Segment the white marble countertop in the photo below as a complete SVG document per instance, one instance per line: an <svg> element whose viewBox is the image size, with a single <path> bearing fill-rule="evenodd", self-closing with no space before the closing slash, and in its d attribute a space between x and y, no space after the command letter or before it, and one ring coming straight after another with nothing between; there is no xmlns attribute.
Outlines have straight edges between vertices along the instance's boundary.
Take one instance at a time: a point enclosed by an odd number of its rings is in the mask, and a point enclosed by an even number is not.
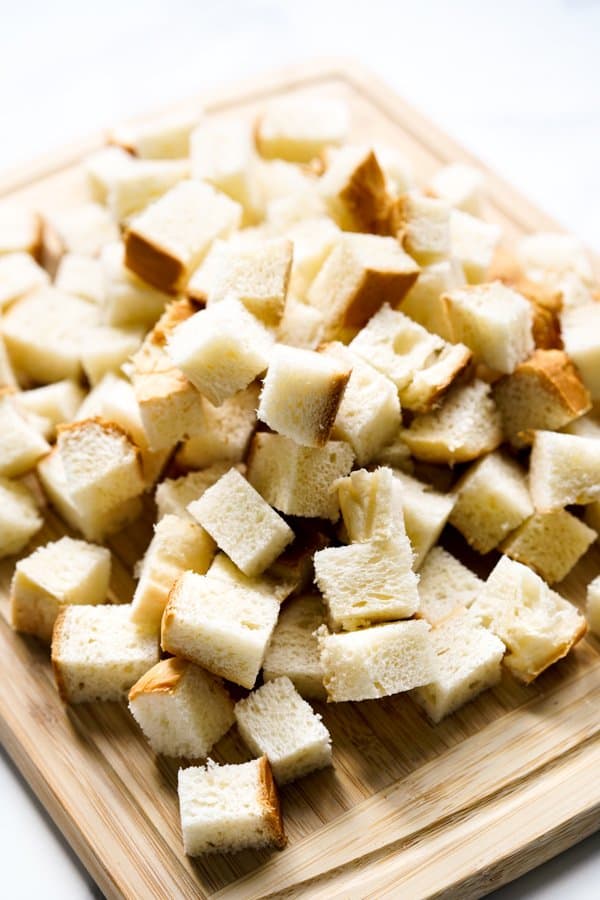
<svg viewBox="0 0 600 900"><path fill-rule="evenodd" d="M212 4L188 0L106 0L101 4L23 0L17 4L1 4L0 75L2 102L1 172L128 116L149 111L223 83L238 81L253 73L315 57L342 56L358 58L439 125L566 226L600 252L600 2L596 0L505 0L501 5L472 0L406 2L378 0L352 4L345 0L279 0L223 0ZM100 895L4 753L0 755L0 858L5 896L20 900L42 896L47 900L71 900ZM600 835L596 835L493 895L498 898L597 898L600 875Z"/></svg>

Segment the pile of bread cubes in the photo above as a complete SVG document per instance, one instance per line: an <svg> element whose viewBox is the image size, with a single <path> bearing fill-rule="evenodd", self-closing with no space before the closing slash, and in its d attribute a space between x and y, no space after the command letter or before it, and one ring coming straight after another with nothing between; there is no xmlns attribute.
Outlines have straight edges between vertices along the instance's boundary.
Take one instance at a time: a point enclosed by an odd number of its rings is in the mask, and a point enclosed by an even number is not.
<svg viewBox="0 0 600 900"><path fill-rule="evenodd" d="M66 703L127 700L133 717L156 752L198 763L179 769L179 797L185 850L189 855L286 843L276 787L332 763L330 734L309 701L357 702L407 691L434 724L498 682L503 667L526 684L568 653L587 631L585 616L554 589L595 541L600 524L600 377L600 297L590 261L577 238L542 232L511 241L487 219L483 174L464 164L448 165L418 186L407 160L394 146L348 144L349 112L339 100L290 98L267 104L255 120L178 115L113 131L108 145L82 162L91 200L41 216L13 205L0 210L0 556L17 555L10 597L13 627L49 643L57 687ZM150 492L158 510L153 537L138 568L132 603L107 603L111 556L104 539L135 522ZM437 542L449 522L479 554L497 553L485 582ZM220 766L206 757L234 722L254 761ZM75 536L28 548L43 523L44 504L52 506ZM588 622L600 634L600 578L589 585Z"/></svg>

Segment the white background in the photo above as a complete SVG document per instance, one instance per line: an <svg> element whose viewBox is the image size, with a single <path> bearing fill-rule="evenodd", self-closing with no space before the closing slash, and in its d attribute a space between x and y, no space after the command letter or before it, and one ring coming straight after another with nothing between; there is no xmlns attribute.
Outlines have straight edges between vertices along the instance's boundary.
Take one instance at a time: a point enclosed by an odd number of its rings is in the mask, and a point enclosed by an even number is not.
<svg viewBox="0 0 600 900"><path fill-rule="evenodd" d="M505 0L499 3L482 0L387 2L380 0L298 0L291 2L244 0L115 2L0 0L0 171L18 165L127 116L151 110L256 72L320 56L348 56L357 58L553 216L600 252L600 2L596 0ZM0 755L0 863L3 897L72 900L93 895L94 887L6 758ZM572 895L581 900L600 896L600 836L596 836L498 893L501 898L561 898Z"/></svg>

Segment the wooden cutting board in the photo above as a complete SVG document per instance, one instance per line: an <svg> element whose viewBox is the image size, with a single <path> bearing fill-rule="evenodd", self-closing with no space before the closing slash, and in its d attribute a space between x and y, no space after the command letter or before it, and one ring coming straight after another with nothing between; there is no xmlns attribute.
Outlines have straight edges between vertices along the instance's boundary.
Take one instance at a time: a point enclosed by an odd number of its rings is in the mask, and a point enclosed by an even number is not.
<svg viewBox="0 0 600 900"><path fill-rule="evenodd" d="M6 622L11 560L0 566L0 737L8 752L108 898L209 898L248 900L259 897L362 898L479 897L558 853L600 827L599 640L588 636L569 657L526 688L509 678L434 728L405 695L355 704L322 705L321 711L333 737L335 766L282 789L283 809L290 845L282 853L250 852L191 861L182 852L176 793L176 764L154 756L123 707L113 703L64 709L56 693L45 647L14 634ZM251 116L268 99L286 94L343 96L350 106L356 139L394 142L413 160L417 173L425 177L443 162L473 159L357 64L322 63L285 71L212 96L197 98L211 116ZM15 199L49 211L79 202L87 196L78 160L103 141L101 136L0 179L0 202ZM556 226L501 180L489 172L489 214L513 234ZM149 542L152 508L142 522L111 540L114 562L111 599L127 602L132 593L131 567ZM558 589L581 606L588 581L600 571L600 553L596 545ZM217 746L216 759L235 761L249 758L234 730ZM66 532L50 510L39 544Z"/></svg>

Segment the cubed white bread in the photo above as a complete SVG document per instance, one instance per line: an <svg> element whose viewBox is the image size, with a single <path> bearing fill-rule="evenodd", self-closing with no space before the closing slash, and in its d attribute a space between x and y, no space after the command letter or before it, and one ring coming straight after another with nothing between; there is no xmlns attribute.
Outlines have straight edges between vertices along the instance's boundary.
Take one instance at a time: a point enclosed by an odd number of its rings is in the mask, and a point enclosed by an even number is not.
<svg viewBox="0 0 600 900"><path fill-rule="evenodd" d="M449 257L451 248L450 225L451 206L445 200L424 195L417 191L409 191L398 198L395 209L398 236L405 250L422 265L427 265Z"/></svg>
<svg viewBox="0 0 600 900"><path fill-rule="evenodd" d="M265 209L263 227L267 233L281 235L294 225L300 223L322 218L326 216L326 208L325 203L319 192L319 181L314 170L310 167L306 167L304 184L297 190L285 196L278 197L268 202ZM336 228L335 223L329 219L332 226Z"/></svg>
<svg viewBox="0 0 600 900"><path fill-rule="evenodd" d="M87 256L96 256L106 244L119 239L118 227L105 207L95 202L90 202L69 208L62 208L44 215L44 241L47 254L58 262L63 254L69 252Z"/></svg>
<svg viewBox="0 0 600 900"><path fill-rule="evenodd" d="M346 139L349 126L349 114L347 106L343 101L332 98L299 98L289 97L271 101L263 110L257 120L255 128L256 145L261 155L267 159L278 158L293 162L307 163L317 156L327 147L340 144Z"/></svg>
<svg viewBox="0 0 600 900"><path fill-rule="evenodd" d="M327 257L307 293L307 301L324 315L325 323L324 337L328 340L335 339L347 328L362 328L386 301L396 306L416 280L419 273L419 266L400 246L394 238L363 234L343 234Z"/></svg>
<svg viewBox="0 0 600 900"><path fill-rule="evenodd" d="M348 365L323 354L298 348L276 345L272 352L259 401L257 417L275 431L306 447L323 447L329 439L351 370Z"/></svg>
<svg viewBox="0 0 600 900"><path fill-rule="evenodd" d="M327 168L319 183L319 191L325 203L328 214L343 231L381 234L391 234L390 217L392 206L392 199L388 194L385 176L372 149L360 146L347 146L329 155Z"/></svg>
<svg viewBox="0 0 600 900"><path fill-rule="evenodd" d="M267 647L279 613L279 602L273 597L229 583L218 578L186 572L177 581L171 591L162 621L161 642L163 650L190 660L211 672L249 689L253 687L263 662Z"/></svg>
<svg viewBox="0 0 600 900"><path fill-rule="evenodd" d="M587 504L600 499L600 441L596 439L541 430L534 433L530 465L530 490L532 499L537 512L546 512L564 507L571 504Z"/></svg>
<svg viewBox="0 0 600 900"><path fill-rule="evenodd" d="M351 374L339 407L332 431L332 437L347 442L352 447L358 464L365 465L386 445L392 440L399 430L402 421L397 389L392 381L359 356L338 341L323 346L322 352L351 368Z"/></svg>
<svg viewBox="0 0 600 900"><path fill-rule="evenodd" d="M18 477L33 468L41 457L50 451L50 446L34 425L29 421L25 412L20 410L17 403L17 395L12 393L12 388L0 389L0 476L11 477Z"/></svg>
<svg viewBox="0 0 600 900"><path fill-rule="evenodd" d="M61 697L65 703L124 700L133 684L159 660L158 642L155 635L132 622L130 616L130 604L115 605L66 605L59 611L53 631L51 657L56 683Z"/></svg>
<svg viewBox="0 0 600 900"><path fill-rule="evenodd" d="M370 462L375 465L387 466L410 473L414 470L414 466L409 449L403 439L403 430L401 427L392 440L378 451Z"/></svg>
<svg viewBox="0 0 600 900"><path fill-rule="evenodd" d="M105 295L104 270L100 259L73 253L67 253L61 258L54 282L56 288L98 305L103 305Z"/></svg>
<svg viewBox="0 0 600 900"><path fill-rule="evenodd" d="M286 841L277 794L268 760L264 757L245 763L219 766L209 760L208 766L180 769L178 775L178 790L183 838L185 853L192 856L216 852L233 852L248 848L273 847L280 849L285 846Z"/></svg>
<svg viewBox="0 0 600 900"><path fill-rule="evenodd" d="M452 206L474 216L480 216L482 212L484 187L485 180L482 172L475 167L462 163L454 163L440 168L434 175L430 182L430 186L435 195L445 200Z"/></svg>
<svg viewBox="0 0 600 900"><path fill-rule="evenodd" d="M537 349L530 358L519 364L513 373L500 380L494 387L494 399L502 417L504 433L515 446L519 447L531 441L533 431L538 430L556 431L581 416L591 408L591 399L588 391L581 379L578 370L564 351L555 349Z"/></svg>
<svg viewBox="0 0 600 900"><path fill-rule="evenodd" d="M452 257L460 263L467 281L471 284L480 284L486 280L496 249L502 235L502 228L498 225L483 221L475 216L460 210L452 209L450 216L450 237Z"/></svg>
<svg viewBox="0 0 600 900"><path fill-rule="evenodd" d="M10 594L12 624L15 629L32 634L49 643L57 615L64 606L70 604L100 604L105 602L108 590L111 566L110 552L105 548L65 536L57 541L49 543L37 549L30 555L17 563L12 580Z"/></svg>
<svg viewBox="0 0 600 900"><path fill-rule="evenodd" d="M49 283L48 273L37 263L29 253L23 252L12 253L0 255L0 310L31 291Z"/></svg>
<svg viewBox="0 0 600 900"><path fill-rule="evenodd" d="M192 133L190 140L190 151L191 173L193 178L203 180L210 183L240 204L244 211L243 224L251 224L259 218L262 210L263 199L256 173L257 162L252 131L249 123L235 119L225 120L218 119L211 121L204 120Z"/></svg>
<svg viewBox="0 0 600 900"><path fill-rule="evenodd" d="M321 662L324 672L324 683L329 702L358 701L378 698L409 690L431 682L436 674L435 656L431 644L430 627L426 622L413 620L389 623L348 633L331 634L324 625L317 630Z"/></svg>
<svg viewBox="0 0 600 900"><path fill-rule="evenodd" d="M117 145L133 155L147 159L181 159L189 155L191 133L201 119L202 113L200 109L187 109L182 111L172 112L145 121L120 125L111 131L109 137L111 144Z"/></svg>
<svg viewBox="0 0 600 900"><path fill-rule="evenodd" d="M394 196L398 196L405 193L415 186L414 166L408 156L395 145L375 142L373 148L380 166L386 178L388 192Z"/></svg>
<svg viewBox="0 0 600 900"><path fill-rule="evenodd" d="M134 161L130 153L117 146L106 146L87 156L83 161L83 166L88 188L93 200L99 203L105 204L110 187L114 180L121 172L126 171L131 167Z"/></svg>
<svg viewBox="0 0 600 900"><path fill-rule="evenodd" d="M273 597L281 604L298 586L298 578L285 573L281 575L273 575L271 568L261 575L249 577L238 568L225 553L219 552L214 557L206 573L211 578L221 580L230 585L250 591L255 591L268 597Z"/></svg>
<svg viewBox="0 0 600 900"><path fill-rule="evenodd" d="M442 299L444 294L465 284L464 274L461 265L454 259L446 259L422 268L415 283L401 301L400 311L424 327L424 328L448 341L453 341L453 334L446 302Z"/></svg>
<svg viewBox="0 0 600 900"><path fill-rule="evenodd" d="M178 183L189 176L190 166L188 159L166 160L131 160L130 165L119 170L109 179L106 204L114 220L118 222L122 222L147 207L150 203L155 201Z"/></svg>
<svg viewBox="0 0 600 900"><path fill-rule="evenodd" d="M260 575L281 553L294 537L293 532L281 517L270 507L237 469L231 469L197 499L188 505L188 511L211 535L219 546L247 576Z"/></svg>
<svg viewBox="0 0 600 900"><path fill-rule="evenodd" d="M167 478L156 487L155 498L158 513L156 518L160 520L164 515L173 514L192 521L193 517L187 510L188 505L193 501L199 499L206 490L220 479L232 466L229 462L222 461L215 463L201 471L196 471L177 478Z"/></svg>
<svg viewBox="0 0 600 900"><path fill-rule="evenodd" d="M490 386L481 380L476 380L471 383L452 387L439 408L415 417L409 428L404 430L403 439L415 457L426 462L451 464L469 461L495 449L502 442L501 420L492 397Z"/></svg>
<svg viewBox="0 0 600 900"><path fill-rule="evenodd" d="M325 692L323 684L323 670L320 659L318 641L314 632L325 622L325 614L321 598L317 595L308 594L293 598L286 603L282 609L263 662L263 676L265 683L284 676L290 679L301 696L314 699L325 699Z"/></svg>
<svg viewBox="0 0 600 900"><path fill-rule="evenodd" d="M600 576L598 576L588 584L587 591L585 614L590 629L596 636L600 636Z"/></svg>
<svg viewBox="0 0 600 900"><path fill-rule="evenodd" d="M202 267L191 277L187 290L188 296L206 300L209 307L232 296L241 301L247 310L268 326L276 326L282 318L291 271L293 247L292 242L286 238L276 238L245 247L228 246L225 242L220 244L211 265L210 278L205 278Z"/></svg>
<svg viewBox="0 0 600 900"><path fill-rule="evenodd" d="M303 193L309 184L314 184L315 177L310 167L289 162L280 159L266 160L258 158L255 175L265 209L273 202Z"/></svg>
<svg viewBox="0 0 600 900"><path fill-rule="evenodd" d="M42 229L41 220L38 214L24 206L20 206L11 202L0 203L0 255L18 252L26 252L39 259L42 242Z"/></svg>
<svg viewBox="0 0 600 900"><path fill-rule="evenodd" d="M139 349L143 335L142 331L137 328L125 328L106 325L97 325L88 331L82 342L81 351L81 360L84 371L91 385L95 385L109 372L118 372L123 364Z"/></svg>
<svg viewBox="0 0 600 900"><path fill-rule="evenodd" d="M218 406L226 399L247 387L256 377L267 369L273 345L273 336L234 296L229 298L198 312L189 319L178 326L169 337L166 349L172 361L210 402Z"/></svg>
<svg viewBox="0 0 600 900"><path fill-rule="evenodd" d="M339 478L335 485L345 528L349 542L386 541L397 536L405 538L404 517L399 494L395 489L393 473L391 469L386 467L379 467L372 471L362 469L356 470L346 477Z"/></svg>
<svg viewBox="0 0 600 900"><path fill-rule="evenodd" d="M176 463L183 468L199 469L209 466L216 462L225 460L231 463L239 462L244 458L256 426L256 411L258 406L259 386L253 382L249 387L228 398L219 406L214 406L206 399L202 397L202 405L204 424L198 433L186 440L179 449L176 455Z"/></svg>
<svg viewBox="0 0 600 900"><path fill-rule="evenodd" d="M444 295L452 328L456 339L467 345L472 351L476 360L483 363L493 370L506 374L513 372L518 364L531 355L534 349L531 305L521 294L497 281L490 283L453 289Z"/></svg>
<svg viewBox="0 0 600 900"><path fill-rule="evenodd" d="M290 346L311 350L315 350L321 343L324 332L324 316L320 311L304 302L302 302L292 295L288 295L282 318L279 324L277 332L277 339L280 343Z"/></svg>
<svg viewBox="0 0 600 900"><path fill-rule="evenodd" d="M527 565L535 571L547 582L551 584L562 581L597 538L597 532L575 516L563 509L559 509L551 512L534 514L529 518L507 538L501 546L502 552L511 558Z"/></svg>
<svg viewBox="0 0 600 900"><path fill-rule="evenodd" d="M444 494L435 490L429 485L401 471L394 471L394 486L396 497L402 507L405 529L412 547L414 571L418 571L427 555L440 536L452 512L456 499L455 494Z"/></svg>
<svg viewBox="0 0 600 900"><path fill-rule="evenodd" d="M34 497L28 487L23 483L0 477L0 559L20 552L43 525L43 520Z"/></svg>
<svg viewBox="0 0 600 900"><path fill-rule="evenodd" d="M15 395L15 399L19 407L27 412L32 413L45 419L49 422L51 436L55 433L56 426L62 423L71 421L76 415L85 397L85 392L76 381L66 379L38 388L25 391Z"/></svg>
<svg viewBox="0 0 600 900"><path fill-rule="evenodd" d="M429 551L419 571L419 586L420 608L417 615L435 626L456 612L461 612L470 607L484 587L485 582L441 546L435 546Z"/></svg>
<svg viewBox="0 0 600 900"><path fill-rule="evenodd" d="M148 284L128 269L124 263L124 248L122 242L108 244L103 250L100 257L103 273L104 296L103 317L107 324L117 327L153 326L164 310L167 302L172 299L169 295Z"/></svg>
<svg viewBox="0 0 600 900"><path fill-rule="evenodd" d="M7 353L3 336L0 332L0 388L7 387L15 388L18 386L16 377L14 373Z"/></svg>
<svg viewBox="0 0 600 900"><path fill-rule="evenodd" d="M585 282L593 283L594 277L590 259L583 244L576 236L568 234L543 232L525 236L518 241L515 249L517 260L527 276L533 280L544 280L545 276L550 273L558 274L573 273L577 275Z"/></svg>
<svg viewBox="0 0 600 900"><path fill-rule="evenodd" d="M237 703L234 711L239 733L250 751L257 757L266 756L270 763L275 781L279 784L284 784L332 764L330 735L321 718L300 695L289 678L283 676L268 682Z"/></svg>
<svg viewBox="0 0 600 900"><path fill-rule="evenodd" d="M241 207L224 194L217 191L210 185L201 181L184 180L168 191L131 220L125 232L125 265L140 277L160 290L175 293L184 288L192 272L199 265L215 238L225 237L238 228L241 218Z"/></svg>
<svg viewBox="0 0 600 900"><path fill-rule="evenodd" d="M304 217L288 226L285 232L287 238L293 242L293 256L290 283L290 293L299 299L304 300L310 287L327 257L333 248L340 235L340 229L326 216L315 217L308 218Z"/></svg>
<svg viewBox="0 0 600 900"><path fill-rule="evenodd" d="M464 345L447 343L437 335L432 334L407 316L385 304L351 342L350 349L378 370L396 385L402 405L414 410L425 410L431 407L470 361L471 353Z"/></svg>
<svg viewBox="0 0 600 900"><path fill-rule="evenodd" d="M577 608L549 588L545 582L528 567L503 556L489 576L484 589L470 608L470 614L502 640L508 650L503 663L521 681L528 683L532 681L548 667L565 656L574 645L585 635L587 628L586 621Z"/></svg>
<svg viewBox="0 0 600 900"><path fill-rule="evenodd" d="M35 382L47 383L68 378L78 378L81 373L81 343L89 328L98 323L99 313L96 305L47 285L27 295L12 305L3 318L2 327L5 342L13 367Z"/></svg>
<svg viewBox="0 0 600 900"><path fill-rule="evenodd" d="M526 474L518 463L497 450L473 464L465 473L455 487L457 498L450 516L450 522L463 536L474 549L483 554L492 550L509 534L533 514L533 506L529 493Z"/></svg>
<svg viewBox="0 0 600 900"><path fill-rule="evenodd" d="M215 551L215 543L202 527L191 521L170 514L165 516L155 525L153 537L139 566L139 578L133 598L131 608L132 620L158 633L163 613L166 606L169 592L180 575L189 570L202 574L206 573L212 561Z"/></svg>
<svg viewBox="0 0 600 900"><path fill-rule="evenodd" d="M501 676L501 662L506 649L503 642L494 634L474 621L465 613L458 613L445 620L432 629L430 636L432 648L436 659L436 674L431 683L415 689L411 696L422 707L433 722L438 723L445 717L472 700L483 691L497 685Z"/></svg>
<svg viewBox="0 0 600 900"><path fill-rule="evenodd" d="M77 510L85 517L105 513L144 491L144 481L138 448L119 425L100 419L89 419L58 427L57 445L63 465L69 494Z"/></svg>
<svg viewBox="0 0 600 900"><path fill-rule="evenodd" d="M129 693L129 709L155 752L171 757L204 758L235 721L233 702L221 681L189 661L174 657L159 662L148 671L134 684Z"/></svg>
<svg viewBox="0 0 600 900"><path fill-rule="evenodd" d="M591 304L565 310L561 318L562 335L565 351L577 368L581 377L591 396L594 401L600 400L600 303L596 302Z"/></svg>
<svg viewBox="0 0 600 900"><path fill-rule="evenodd" d="M350 446L342 441L330 441L318 448L300 446L290 439L281 435L259 432L253 439L248 460L248 480L269 505L288 515L326 518L336 521L339 516L339 503L333 486L336 479L346 474L351 470L354 460L354 455Z"/></svg>

